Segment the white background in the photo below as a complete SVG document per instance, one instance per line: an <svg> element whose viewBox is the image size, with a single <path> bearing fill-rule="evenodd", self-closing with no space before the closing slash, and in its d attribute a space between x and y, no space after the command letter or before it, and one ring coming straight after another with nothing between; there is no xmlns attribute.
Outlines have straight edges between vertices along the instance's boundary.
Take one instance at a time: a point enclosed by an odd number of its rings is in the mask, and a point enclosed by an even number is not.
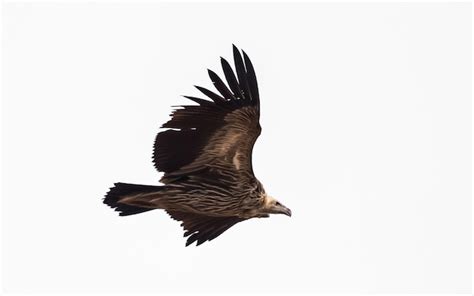
<svg viewBox="0 0 474 296"><path fill-rule="evenodd" d="M62 4L19 4L6 4L3 13L3 213L3 278L5 292L220 292L377 292L382 293L471 292L471 4ZM219 69L219 55L230 59L232 42L245 49L254 63L260 84L263 132L254 149L254 169L267 191L293 210L293 217L278 216L240 223L212 242L186 248L179 223L158 211L122 218L100 202L114 181L155 184L159 178L151 163L152 144L161 124L167 120L172 106L185 103L180 94L198 95L192 84L211 87L205 68Z"/></svg>

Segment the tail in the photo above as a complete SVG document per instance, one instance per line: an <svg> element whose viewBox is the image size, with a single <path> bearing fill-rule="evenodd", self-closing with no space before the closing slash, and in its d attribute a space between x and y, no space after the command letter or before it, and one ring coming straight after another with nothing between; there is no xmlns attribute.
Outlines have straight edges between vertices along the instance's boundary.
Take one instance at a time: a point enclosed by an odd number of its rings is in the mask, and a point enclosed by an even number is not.
<svg viewBox="0 0 474 296"><path fill-rule="evenodd" d="M152 210L155 208L146 207L142 207L135 205L129 205L124 203L120 203L120 199L121 200L132 195L136 195L146 193L150 193L157 192L163 189L163 186L156 186L142 185L122 183L115 183L103 200L104 203L119 212L119 215L122 216L132 215Z"/></svg>

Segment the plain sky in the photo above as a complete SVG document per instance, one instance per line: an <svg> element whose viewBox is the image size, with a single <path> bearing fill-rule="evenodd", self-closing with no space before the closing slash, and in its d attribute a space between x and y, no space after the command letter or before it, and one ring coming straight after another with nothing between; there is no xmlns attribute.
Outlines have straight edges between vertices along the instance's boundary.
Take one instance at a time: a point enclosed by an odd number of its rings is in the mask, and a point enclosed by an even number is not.
<svg viewBox="0 0 474 296"><path fill-rule="evenodd" d="M113 4L42 4L12 3L3 6L3 70L2 149L3 190L2 195L3 281L6 292L153 292L158 293L289 292L471 293L471 7L469 3L263 4ZM240 223L212 242L185 248L180 225L160 210L123 218L101 203L103 197L115 181L156 185L160 176L150 161L154 137L174 106L186 102L180 95L198 95L191 85L212 86L205 69L210 68L220 73L219 56L231 58L231 43L243 48L253 60L260 86L263 131L254 149L254 171L269 193L293 210L293 217L279 216Z"/></svg>

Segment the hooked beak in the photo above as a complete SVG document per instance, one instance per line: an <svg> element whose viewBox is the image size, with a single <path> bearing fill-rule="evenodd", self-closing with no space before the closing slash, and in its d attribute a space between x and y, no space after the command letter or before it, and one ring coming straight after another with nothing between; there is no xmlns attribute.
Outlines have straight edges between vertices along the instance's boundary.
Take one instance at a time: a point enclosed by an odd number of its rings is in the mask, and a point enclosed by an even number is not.
<svg viewBox="0 0 474 296"><path fill-rule="evenodd" d="M281 204L278 204L277 208L276 209L276 213L283 214L288 216L291 217L292 213L290 209Z"/></svg>

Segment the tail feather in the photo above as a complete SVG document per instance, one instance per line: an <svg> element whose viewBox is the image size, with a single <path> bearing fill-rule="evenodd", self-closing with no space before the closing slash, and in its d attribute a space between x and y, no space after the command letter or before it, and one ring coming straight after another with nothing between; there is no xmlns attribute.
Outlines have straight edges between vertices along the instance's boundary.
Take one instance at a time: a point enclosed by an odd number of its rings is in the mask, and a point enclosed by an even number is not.
<svg viewBox="0 0 474 296"><path fill-rule="evenodd" d="M120 202L120 200L126 197L134 194L145 193L150 193L160 191L162 188L162 186L154 186L133 184L123 183L115 183L103 200L104 203L119 212L119 215L122 216L132 215L152 210L154 209L152 208L143 207L128 205Z"/></svg>

